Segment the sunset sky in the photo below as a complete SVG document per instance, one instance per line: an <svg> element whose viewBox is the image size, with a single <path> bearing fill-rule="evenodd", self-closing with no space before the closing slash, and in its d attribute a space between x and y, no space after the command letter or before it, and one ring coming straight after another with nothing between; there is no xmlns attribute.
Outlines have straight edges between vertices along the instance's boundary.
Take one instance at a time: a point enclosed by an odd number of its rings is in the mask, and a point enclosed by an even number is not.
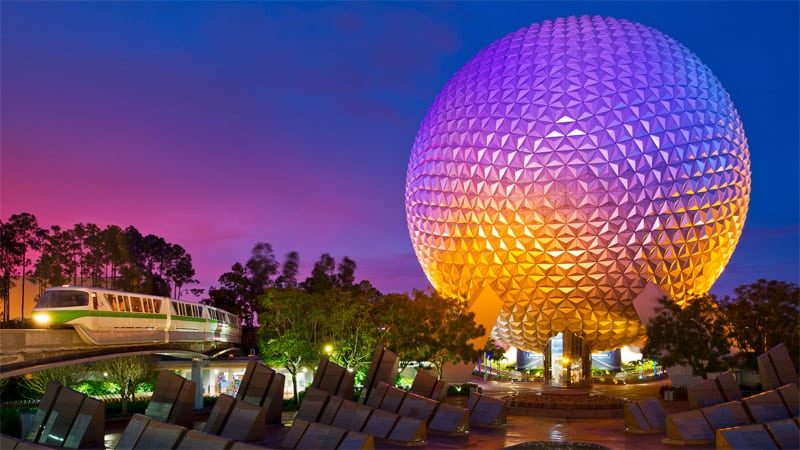
<svg viewBox="0 0 800 450"><path fill-rule="evenodd" d="M271 242L280 262L289 251L299 251L305 274L324 251L338 259L347 256L358 262L357 279L368 279L383 292L403 292L429 285L414 255L406 226L403 195L408 158L419 125L435 96L456 70L485 46L522 27L548 19L581 14L621 17L656 28L687 46L707 64L730 93L742 119L750 145L753 184L749 215L739 246L712 293L731 294L734 287L763 278L800 283L800 39L798 2L510 2L506 3L312 2L5 2L0 2L0 220L24 211L36 215L41 226L71 227L76 223L129 226L180 245L192 255L200 287L207 288L236 262L245 262L255 242Z"/></svg>

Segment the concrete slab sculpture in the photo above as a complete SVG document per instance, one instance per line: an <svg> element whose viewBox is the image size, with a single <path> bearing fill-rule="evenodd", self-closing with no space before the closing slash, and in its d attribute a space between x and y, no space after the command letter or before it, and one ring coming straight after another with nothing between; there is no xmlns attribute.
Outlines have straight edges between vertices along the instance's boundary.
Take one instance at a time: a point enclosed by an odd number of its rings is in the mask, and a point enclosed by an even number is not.
<svg viewBox="0 0 800 450"><path fill-rule="evenodd" d="M689 386L687 390L689 406L692 410L725 402L725 398L718 385L715 379L707 379Z"/></svg>
<svg viewBox="0 0 800 450"><path fill-rule="evenodd" d="M721 393L726 401L738 401L742 400L742 393L738 383L732 371L727 371L715 377L715 380Z"/></svg>
<svg viewBox="0 0 800 450"><path fill-rule="evenodd" d="M776 389L789 413L791 417L800 417L800 391L797 384L790 383Z"/></svg>
<svg viewBox="0 0 800 450"><path fill-rule="evenodd" d="M758 424L744 426L727 428L721 429L716 431L716 448L719 450L748 450L757 449L762 450L779 449L764 426L765 425Z"/></svg>
<svg viewBox="0 0 800 450"><path fill-rule="evenodd" d="M230 440L222 437L206 433L196 430L188 430L176 448L176 450L226 450L233 444Z"/></svg>
<svg viewBox="0 0 800 450"><path fill-rule="evenodd" d="M684 412L670 414L667 416L666 429L666 436L662 441L669 444L688 445L706 445L714 442L715 437L715 433L708 421L700 410L695 409Z"/></svg>
<svg viewBox="0 0 800 450"><path fill-rule="evenodd" d="M739 401L732 401L700 409L713 430L738 426L748 425L752 423L752 420Z"/></svg>
<svg viewBox="0 0 800 450"><path fill-rule="evenodd" d="M633 433L660 433L665 431L666 427L666 414L657 399L647 399L637 401L627 402L624 407L625 431Z"/></svg>
<svg viewBox="0 0 800 450"><path fill-rule="evenodd" d="M267 429L265 425L267 412L266 408L252 404L243 400L239 400L222 393L214 406L202 430L205 433L219 436L234 441L254 442L262 439Z"/></svg>
<svg viewBox="0 0 800 450"><path fill-rule="evenodd" d="M773 389L769 391L764 392L747 397L742 400L743 405L754 422L762 424L768 422L790 418L790 415L778 391Z"/></svg>
<svg viewBox="0 0 800 450"><path fill-rule="evenodd" d="M499 428L507 426L508 405L507 401L484 395L471 390L467 408L470 412L470 425L473 426L488 428Z"/></svg>
<svg viewBox="0 0 800 450"><path fill-rule="evenodd" d="M29 431L25 438L29 442L41 444L49 447L68 448L89 448L103 445L105 428L104 403L100 401L66 387L56 382L50 382L35 414Z"/></svg>
<svg viewBox="0 0 800 450"><path fill-rule="evenodd" d="M399 356L382 345L377 345L362 390L359 400L359 402L365 404L368 400L374 388L378 383L382 382L394 386L397 375L399 366Z"/></svg>
<svg viewBox="0 0 800 450"><path fill-rule="evenodd" d="M276 425L281 423L281 418L283 410L283 393L285 381L285 376L266 365L257 361L251 360L248 365L236 396L237 400L241 400L257 406L263 407L266 412L265 423Z"/></svg>
<svg viewBox="0 0 800 450"><path fill-rule="evenodd" d="M764 424L770 435L779 448L784 449L800 449L800 427L798 424L797 419L785 419Z"/></svg>
<svg viewBox="0 0 800 450"><path fill-rule="evenodd" d="M197 388L195 383L164 369L160 374L152 395L145 411L146 416L159 421L180 425L188 428L192 427L194 418L195 393Z"/></svg>
<svg viewBox="0 0 800 450"><path fill-rule="evenodd" d="M167 423L151 418L141 414L134 414L129 421L118 442L116 450L132 450L139 449L143 450L158 449L167 449L176 448L185 435L188 429L179 425Z"/></svg>

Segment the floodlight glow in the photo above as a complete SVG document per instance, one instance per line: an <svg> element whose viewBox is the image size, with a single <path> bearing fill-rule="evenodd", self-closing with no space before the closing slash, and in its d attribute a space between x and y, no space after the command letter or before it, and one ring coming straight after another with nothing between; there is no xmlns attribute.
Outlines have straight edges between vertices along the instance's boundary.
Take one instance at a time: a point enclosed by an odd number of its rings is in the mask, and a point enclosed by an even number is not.
<svg viewBox="0 0 800 450"><path fill-rule="evenodd" d="M677 301L708 292L731 256L745 223L750 191L749 152L741 121L726 90L692 51L657 30L624 20L582 16L543 22L507 35L481 51L454 75L438 95L421 124L409 162L406 183L406 216L414 250L431 284L443 295L469 300L488 284L505 304L493 332L494 338L526 351L542 351L548 338L565 330L578 334L595 352L633 343L645 332L631 302L649 281Z"/></svg>

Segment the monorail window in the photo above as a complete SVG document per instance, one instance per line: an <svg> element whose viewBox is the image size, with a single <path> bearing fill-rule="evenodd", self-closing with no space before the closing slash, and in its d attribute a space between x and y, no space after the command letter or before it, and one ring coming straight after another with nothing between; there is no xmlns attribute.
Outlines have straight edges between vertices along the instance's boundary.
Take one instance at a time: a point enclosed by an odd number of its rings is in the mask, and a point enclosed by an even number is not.
<svg viewBox="0 0 800 450"><path fill-rule="evenodd" d="M142 308L141 299L138 297L132 297L134 296L130 297L130 301L133 313L134 312L142 312Z"/></svg>
<svg viewBox="0 0 800 450"><path fill-rule="evenodd" d="M37 308L50 308L73 307L87 306L89 303L89 295L87 292L79 291L47 291L42 294L37 303Z"/></svg>
<svg viewBox="0 0 800 450"><path fill-rule="evenodd" d="M128 301L128 297L121 295L117 297L119 311L130 311L131 309Z"/></svg>
<svg viewBox="0 0 800 450"><path fill-rule="evenodd" d="M154 310L157 314L158 313L161 311L161 299L153 299Z"/></svg>
<svg viewBox="0 0 800 450"><path fill-rule="evenodd" d="M147 298L143 298L142 300L143 310L145 313L153 313L151 299Z"/></svg>

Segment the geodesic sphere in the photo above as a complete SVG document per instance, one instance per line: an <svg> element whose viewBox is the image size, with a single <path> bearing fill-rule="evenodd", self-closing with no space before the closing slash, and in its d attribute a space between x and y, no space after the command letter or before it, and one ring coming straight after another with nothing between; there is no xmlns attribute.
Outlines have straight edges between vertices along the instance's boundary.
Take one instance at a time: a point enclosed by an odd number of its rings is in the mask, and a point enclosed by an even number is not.
<svg viewBox="0 0 800 450"><path fill-rule="evenodd" d="M624 20L595 17L572 17L533 25L510 34L483 49L454 75L437 97L422 122L412 150L406 180L406 215L412 243L425 274L440 294L470 300L487 285L505 303L492 336L523 350L541 351L549 337L567 330L582 336L593 350L604 350L635 342L645 331L631 303L649 281L677 301L707 293L730 258L744 225L750 190L749 151L741 123L730 97L708 68L687 48L657 30Z"/></svg>

